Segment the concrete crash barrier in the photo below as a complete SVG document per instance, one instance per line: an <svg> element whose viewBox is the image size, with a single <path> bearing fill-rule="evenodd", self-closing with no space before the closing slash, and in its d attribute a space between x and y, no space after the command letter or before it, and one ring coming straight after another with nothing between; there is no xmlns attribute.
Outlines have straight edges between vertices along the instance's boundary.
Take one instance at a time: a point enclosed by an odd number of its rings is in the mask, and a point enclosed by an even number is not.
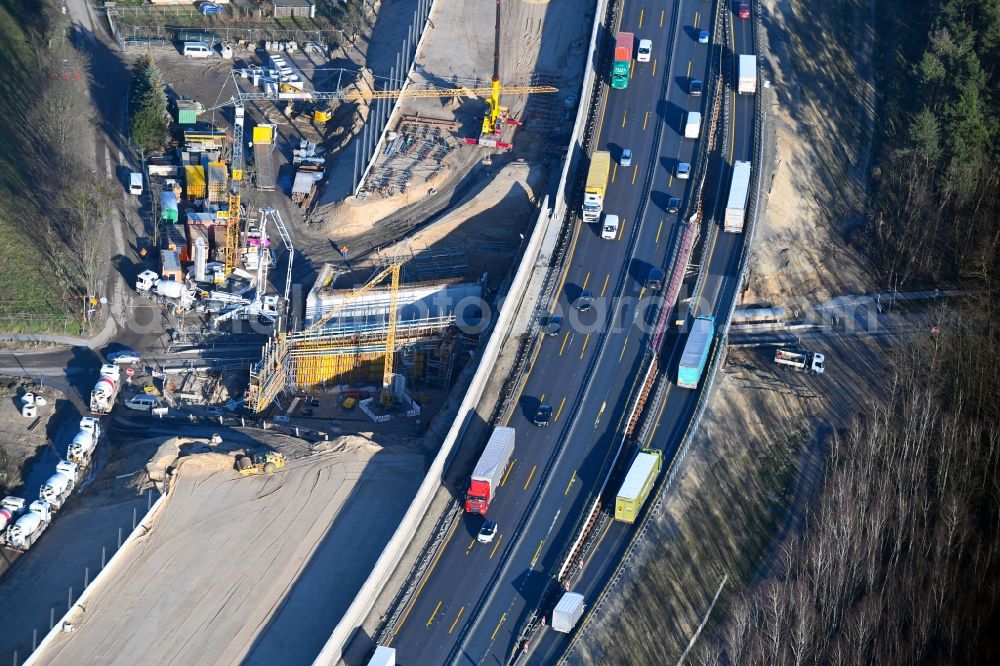
<svg viewBox="0 0 1000 666"><path fill-rule="evenodd" d="M512 333L512 326L523 302L529 309L534 307L533 299L526 297L526 287L540 257L544 259L552 254L558 229L566 217L567 204L565 198L569 175L582 156L581 135L585 128L597 71L588 65L585 70L576 120L565 158L554 204L550 213L548 196L542 201L540 214L514 278L507 293L516 297L505 299L479 365L456 415L455 420L405 516L377 562L372 572L314 662L314 666L332 666L340 660L344 648L370 612L383 588L398 565L405 550L426 513L440 485L446 465L456 444L461 438L491 374L503 344ZM609 0L598 0L590 44L590 53L596 53L603 18Z"/></svg>

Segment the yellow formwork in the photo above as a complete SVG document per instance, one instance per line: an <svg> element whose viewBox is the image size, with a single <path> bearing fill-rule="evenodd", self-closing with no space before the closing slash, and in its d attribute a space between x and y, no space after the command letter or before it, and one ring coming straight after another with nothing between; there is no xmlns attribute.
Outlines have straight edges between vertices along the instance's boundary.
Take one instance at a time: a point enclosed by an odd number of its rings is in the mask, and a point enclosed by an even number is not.
<svg viewBox="0 0 1000 666"><path fill-rule="evenodd" d="M376 383L381 380L384 361L384 353L335 353L327 351L312 355L296 356L292 360L290 384L300 389L307 389L325 384L364 382Z"/></svg>

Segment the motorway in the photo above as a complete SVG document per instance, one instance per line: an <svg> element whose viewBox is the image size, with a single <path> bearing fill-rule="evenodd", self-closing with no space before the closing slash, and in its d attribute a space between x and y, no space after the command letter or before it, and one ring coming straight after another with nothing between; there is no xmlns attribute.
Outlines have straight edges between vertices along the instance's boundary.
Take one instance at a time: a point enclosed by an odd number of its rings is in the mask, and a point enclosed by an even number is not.
<svg viewBox="0 0 1000 666"><path fill-rule="evenodd" d="M712 4L697 0L676 0L670 8L643 0L627 0L620 11L620 29L653 41L653 61L634 64L633 79L626 90L607 90L595 146L609 150L616 161L623 148L633 148L633 167L614 166L604 211L623 217L623 230L616 241L601 240L597 225L583 225L555 308L565 316L564 332L543 340L509 424L518 431L514 457L488 515L500 525L493 544L477 544L475 536L484 518L467 514L458 520L395 628L390 642L403 666L432 663L504 664L516 646L518 629L538 603L563 551L618 434L618 425L651 332L645 322L642 283L652 266L661 266L681 223L663 208L668 195L683 196L686 182L672 177L677 161L692 162L697 142L681 138L685 111L704 110L705 98L687 96L688 78L706 79L708 45L697 44L697 30L706 29ZM710 251L702 293L692 304L692 312L725 316L736 293L743 234L720 234L716 225L709 239ZM753 134L753 100L750 96L734 101L730 135L710 174L709 184L728 183L732 159L751 159ZM631 533L627 526L613 522L575 587L591 604L624 551ZM671 459L694 412L696 393L670 386L653 443ZM566 636L546 630L533 642L530 663L553 663L567 646ZM734 18L731 40L739 53L752 53L751 23ZM554 421L545 430L535 427L530 420L541 401L553 405ZM705 210L710 213L725 205L725 187L706 187ZM667 335L667 372L673 376L683 336ZM595 310L581 315L570 306L584 289L596 297Z"/></svg>

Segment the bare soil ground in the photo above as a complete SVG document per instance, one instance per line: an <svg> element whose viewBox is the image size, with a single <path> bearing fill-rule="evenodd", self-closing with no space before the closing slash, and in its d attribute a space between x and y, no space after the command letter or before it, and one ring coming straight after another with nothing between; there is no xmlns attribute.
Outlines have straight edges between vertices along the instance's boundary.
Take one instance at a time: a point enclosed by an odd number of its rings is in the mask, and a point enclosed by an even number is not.
<svg viewBox="0 0 1000 666"><path fill-rule="evenodd" d="M875 108L875 94L869 62L874 41L872 8L862 0L844 0L819 7L799 0L762 0L765 12L763 41L767 63L773 73L771 104L765 106L773 136L768 154L775 155L773 179L763 181L769 190L764 224L758 224L745 299L783 305L790 299L815 303L837 293L860 293L870 289L873 282L868 263L848 246L844 237L863 220Z"/></svg>
<svg viewBox="0 0 1000 666"><path fill-rule="evenodd" d="M756 578L777 557L772 544L797 522L818 481L827 447L835 444L834 434L849 427L867 400L883 391L888 347L894 336L862 336L834 332L809 338L809 349L827 354L827 373L815 378L777 371L769 357L774 350L730 350L698 433L661 510L616 593L589 629L569 663L677 663L706 613L725 573L730 576L715 615L725 614L727 593ZM833 294L865 292L873 284L865 261L847 246L844 237L863 215L874 111L874 91L869 82L872 38L872 7L858 0L819 6L795 0L764 0L767 60L774 73L774 95L768 112L774 130L767 153L776 157L764 217L758 225L745 301L813 304Z"/></svg>
<svg viewBox="0 0 1000 666"><path fill-rule="evenodd" d="M347 437L317 446L312 454L290 460L285 468L273 474L241 477L234 471L232 453L199 453L178 459L166 503L150 529L123 558L116 576L97 590L75 621L75 633L62 635L45 656L47 663L77 663L107 659L143 663L194 662L308 663L315 657L374 561L415 491L423 457L410 451L381 449L363 438ZM166 441L153 467L164 467L184 441Z"/></svg>
<svg viewBox="0 0 1000 666"><path fill-rule="evenodd" d="M0 427L4 434L0 449L0 497L13 493L24 485L26 463L37 458L50 441L48 422L55 412L63 394L50 386L41 387L35 381L25 378L4 378L0 384ZM27 390L45 398L47 404L38 408L36 418L27 418L21 415L21 397ZM60 454L54 454L58 460Z"/></svg>

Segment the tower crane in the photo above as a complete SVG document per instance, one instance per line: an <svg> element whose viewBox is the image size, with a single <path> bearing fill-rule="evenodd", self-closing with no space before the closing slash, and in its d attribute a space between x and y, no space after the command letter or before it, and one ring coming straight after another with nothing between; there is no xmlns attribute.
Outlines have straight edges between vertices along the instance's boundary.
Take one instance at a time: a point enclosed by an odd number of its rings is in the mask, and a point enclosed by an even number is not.
<svg viewBox="0 0 1000 666"><path fill-rule="evenodd" d="M510 116L509 109L500 105L501 82L499 73L500 55L500 0L496 0L494 57L493 62L493 76L487 102L488 108L483 120L481 133L478 138L465 138L467 143L494 148L510 149L513 145L499 140L504 124L511 125L520 125L521 123Z"/></svg>

